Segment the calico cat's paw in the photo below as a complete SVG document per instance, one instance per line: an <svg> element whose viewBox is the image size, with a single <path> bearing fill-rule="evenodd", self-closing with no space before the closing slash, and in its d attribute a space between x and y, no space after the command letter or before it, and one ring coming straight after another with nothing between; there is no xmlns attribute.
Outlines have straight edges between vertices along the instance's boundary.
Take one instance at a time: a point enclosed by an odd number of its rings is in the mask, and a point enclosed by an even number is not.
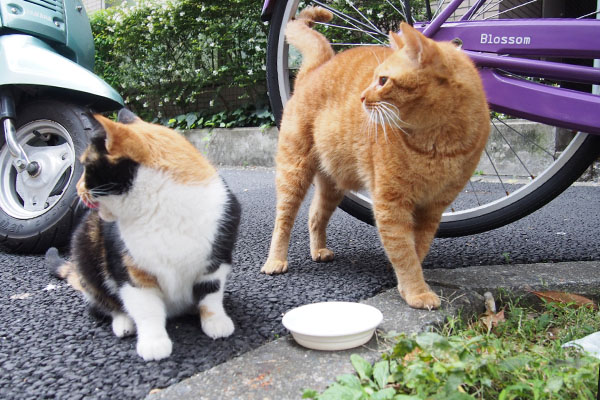
<svg viewBox="0 0 600 400"><path fill-rule="evenodd" d="M114 314L112 321L112 327L114 334L118 337L123 337L127 336L132 335L136 332L136 328L134 323L132 319L128 315L124 314Z"/></svg>
<svg viewBox="0 0 600 400"><path fill-rule="evenodd" d="M172 351L172 342L168 336L158 336L150 338L138 338L137 347L137 351L138 355L144 359L145 361L158 360L168 357Z"/></svg>
<svg viewBox="0 0 600 400"><path fill-rule="evenodd" d="M287 261L277 260L268 259L261 269L261 273L262 272L269 275L273 274L277 274L286 272L288 268L288 265Z"/></svg>
<svg viewBox="0 0 600 400"><path fill-rule="evenodd" d="M432 291L417 293L409 294L404 294L403 296L408 305L413 308L422 309L426 309L430 310L439 308L441 304L439 297Z"/></svg>
<svg viewBox="0 0 600 400"><path fill-rule="evenodd" d="M205 334L213 339L221 338L230 336L234 331L234 325L232 320L225 314L219 315L214 315L208 318L201 318L201 323L202 329Z"/></svg>
<svg viewBox="0 0 600 400"><path fill-rule="evenodd" d="M334 258L334 252L326 248L322 248L315 251L311 251L311 254L313 261L320 262L328 262L333 260Z"/></svg>

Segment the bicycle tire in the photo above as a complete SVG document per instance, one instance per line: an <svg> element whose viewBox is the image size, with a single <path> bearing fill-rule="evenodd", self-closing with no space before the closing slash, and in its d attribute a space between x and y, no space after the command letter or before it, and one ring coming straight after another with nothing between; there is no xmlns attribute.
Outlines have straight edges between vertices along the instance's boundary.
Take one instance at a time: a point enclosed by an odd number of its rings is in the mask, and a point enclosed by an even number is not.
<svg viewBox="0 0 600 400"><path fill-rule="evenodd" d="M453 237L475 234L498 228L524 217L545 205L565 190L578 179L600 154L600 136L579 132L567 150L529 184L498 202L492 202L463 214L444 213L436 237ZM297 0L277 2L273 11L269 32L267 52L267 85L272 109L278 125L289 93L289 83L284 80L282 63L283 57L288 57L283 35L286 23L296 10ZM358 193L348 193L338 207L361 221L374 225L374 221L370 199Z"/></svg>

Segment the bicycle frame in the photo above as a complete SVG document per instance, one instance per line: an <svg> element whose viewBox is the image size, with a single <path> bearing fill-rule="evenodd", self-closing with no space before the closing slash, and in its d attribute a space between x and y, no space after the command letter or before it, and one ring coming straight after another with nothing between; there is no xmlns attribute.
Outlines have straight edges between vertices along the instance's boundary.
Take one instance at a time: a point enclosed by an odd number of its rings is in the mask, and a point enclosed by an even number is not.
<svg viewBox="0 0 600 400"><path fill-rule="evenodd" d="M452 0L444 10L429 23L414 23L425 35L436 40L451 40L459 37L463 43L463 49L479 68L491 110L564 128L596 134L600 134L600 96L568 89L550 86L513 76L510 74L524 74L530 77L544 78L591 84L600 84L600 69L522 57L555 57L600 59L600 20L586 19L537 19L466 21L468 17L477 11L485 1L480 0L473 5L461 21L453 22L446 21L465 0ZM286 0L266 0L263 6L263 20L267 20L276 1Z"/></svg>

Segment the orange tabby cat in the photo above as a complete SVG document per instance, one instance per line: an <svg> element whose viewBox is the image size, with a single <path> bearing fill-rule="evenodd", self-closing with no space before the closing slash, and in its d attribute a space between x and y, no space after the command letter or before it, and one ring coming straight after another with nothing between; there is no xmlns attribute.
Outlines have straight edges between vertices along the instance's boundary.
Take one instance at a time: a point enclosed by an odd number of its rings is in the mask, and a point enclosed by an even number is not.
<svg viewBox="0 0 600 400"><path fill-rule="evenodd" d="M412 308L438 308L441 302L424 281L421 264L428 251L443 212L470 178L479 160L490 130L488 106L478 73L469 58L451 43L433 42L405 23L401 25L402 36L390 31L390 47L359 47L335 55L326 37L310 28L313 21L326 22L332 18L331 13L323 8L306 8L287 26L286 39L303 54L303 62L295 83L294 93L284 110L278 144L276 182L277 197L276 220L268 259L261 270L268 275L287 271L287 250L295 215L312 181L315 185L315 195L310 208L309 224L311 257L316 261L331 261L334 253L326 247L326 224L347 190L369 189L373 200L375 219L383 245L396 273L399 292Z"/></svg>

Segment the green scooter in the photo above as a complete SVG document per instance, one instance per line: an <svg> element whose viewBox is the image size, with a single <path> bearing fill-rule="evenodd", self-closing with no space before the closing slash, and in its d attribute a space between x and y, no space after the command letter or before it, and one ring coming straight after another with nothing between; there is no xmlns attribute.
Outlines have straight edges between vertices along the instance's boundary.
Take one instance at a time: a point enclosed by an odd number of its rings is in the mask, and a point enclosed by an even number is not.
<svg viewBox="0 0 600 400"><path fill-rule="evenodd" d="M44 252L49 246L61 246L66 244L83 208L78 206L76 184L83 170L78 158L87 146L93 128L90 110L97 112L116 110L123 106L123 99L115 90L93 73L94 57L94 45L89 21L81 0L0 0L0 122L5 135L0 135L0 246L9 251L23 253Z"/></svg>

